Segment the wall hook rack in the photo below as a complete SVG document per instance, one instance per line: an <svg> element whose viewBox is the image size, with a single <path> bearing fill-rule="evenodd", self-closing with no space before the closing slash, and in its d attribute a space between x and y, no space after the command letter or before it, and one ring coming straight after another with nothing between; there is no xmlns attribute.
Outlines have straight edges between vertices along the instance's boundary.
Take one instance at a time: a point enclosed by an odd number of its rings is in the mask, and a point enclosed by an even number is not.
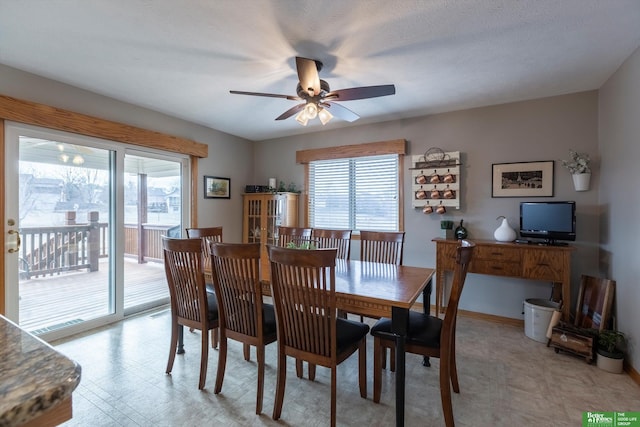
<svg viewBox="0 0 640 427"><path fill-rule="evenodd" d="M414 196L412 203L413 208L425 208L425 201L436 199L439 201L439 206L455 209L460 209L460 195L461 191L460 166L460 151L446 152L434 149L436 156L428 150L424 155L416 155L412 156L412 167L410 168L413 182L412 188ZM424 183L430 183L433 187L429 190L425 190Z"/></svg>

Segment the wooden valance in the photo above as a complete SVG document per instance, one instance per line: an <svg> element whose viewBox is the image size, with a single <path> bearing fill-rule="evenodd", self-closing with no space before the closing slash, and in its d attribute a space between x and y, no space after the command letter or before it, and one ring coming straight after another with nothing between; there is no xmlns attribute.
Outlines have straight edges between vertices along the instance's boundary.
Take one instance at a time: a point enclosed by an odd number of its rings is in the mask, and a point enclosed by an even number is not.
<svg viewBox="0 0 640 427"><path fill-rule="evenodd" d="M296 162L302 164L307 164L312 161L359 157L392 154L397 154L402 155L406 154L406 141L403 139L341 146L296 151Z"/></svg>
<svg viewBox="0 0 640 427"><path fill-rule="evenodd" d="M203 158L208 156L208 145L191 140L95 117L29 101L21 100L0 94L0 118L26 124L33 125L95 137L118 142L125 143Z"/></svg>

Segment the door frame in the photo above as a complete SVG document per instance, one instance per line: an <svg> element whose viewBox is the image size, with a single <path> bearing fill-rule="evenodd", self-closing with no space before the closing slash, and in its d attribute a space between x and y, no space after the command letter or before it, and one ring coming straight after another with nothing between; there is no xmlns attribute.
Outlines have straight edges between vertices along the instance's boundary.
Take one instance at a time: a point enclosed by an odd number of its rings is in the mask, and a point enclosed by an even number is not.
<svg viewBox="0 0 640 427"><path fill-rule="evenodd" d="M68 110L47 105L15 98L0 94L0 160L3 167L3 178L5 178L5 139L4 135L5 121L14 121L18 123L35 125L46 128L66 131L147 148L154 148L168 152L181 153L191 156L191 180L190 187L192 196L196 194L198 178L197 158L206 158L208 154L208 145L184 138L79 113ZM0 314L6 313L5 288L4 278L5 274L4 255L0 259L0 308ZM4 186L0 186L0 222L5 225L5 191ZM191 197L191 226L197 226L197 198ZM7 244L6 233L3 233L2 242L5 249Z"/></svg>
<svg viewBox="0 0 640 427"><path fill-rule="evenodd" d="M126 314L124 308L124 207L124 188L122 181L124 174L124 159L126 154L131 154L174 161L180 164L181 185L184 190L182 197L183 205L181 215L181 225L188 228L192 216L191 187L190 183L192 174L189 170L194 157L148 148L144 148L107 140L29 125L5 121L2 127L2 152L4 176L4 183L9 183L2 186L3 211L0 213L4 227L5 253L2 257L2 285L0 289L5 315L17 323L19 308L13 301L18 301L19 289L17 285L9 286L4 284L18 283L18 270L6 262L8 246L15 246L14 238L7 239L6 210L8 206L5 202L7 196L17 199L18 160L19 156L18 144L8 146L21 135L50 139L56 138L64 142L90 146L115 152L114 161L115 168L111 170L113 188L110 221L113 225L113 233L110 237L110 247L115 249L109 256L113 274L109 284L112 294L109 303L113 309L113 313L75 325L65 329L44 334L39 337L49 340L84 331L123 319ZM6 161L12 158L17 160L7 165Z"/></svg>

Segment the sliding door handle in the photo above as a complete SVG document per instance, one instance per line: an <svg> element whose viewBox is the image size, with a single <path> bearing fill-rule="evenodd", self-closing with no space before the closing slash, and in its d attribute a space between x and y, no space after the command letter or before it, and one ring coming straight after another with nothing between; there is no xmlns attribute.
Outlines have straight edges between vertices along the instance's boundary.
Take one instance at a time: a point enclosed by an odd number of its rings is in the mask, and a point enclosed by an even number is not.
<svg viewBox="0 0 640 427"><path fill-rule="evenodd" d="M8 249L9 254L10 253L14 253L19 252L21 244L21 239L19 231L15 230L9 230L8 233L10 235L16 234L16 240L17 246L16 248Z"/></svg>

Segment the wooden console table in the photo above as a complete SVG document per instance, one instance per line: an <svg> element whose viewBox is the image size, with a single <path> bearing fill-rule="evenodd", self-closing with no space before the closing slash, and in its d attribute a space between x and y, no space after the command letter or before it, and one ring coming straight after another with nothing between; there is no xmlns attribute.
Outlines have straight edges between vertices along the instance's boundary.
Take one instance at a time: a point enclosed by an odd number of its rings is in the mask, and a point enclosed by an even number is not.
<svg viewBox="0 0 640 427"><path fill-rule="evenodd" d="M562 301L563 320L568 321L570 309L571 252L576 249L571 246L549 246L534 244L488 241L490 240L472 240L476 245L471 263L468 271L473 273L547 281L554 283L554 291L560 286L561 292L554 293L553 299ZM436 243L436 313L440 315L443 304L445 276L445 271L454 271L457 240L435 238L431 240Z"/></svg>

